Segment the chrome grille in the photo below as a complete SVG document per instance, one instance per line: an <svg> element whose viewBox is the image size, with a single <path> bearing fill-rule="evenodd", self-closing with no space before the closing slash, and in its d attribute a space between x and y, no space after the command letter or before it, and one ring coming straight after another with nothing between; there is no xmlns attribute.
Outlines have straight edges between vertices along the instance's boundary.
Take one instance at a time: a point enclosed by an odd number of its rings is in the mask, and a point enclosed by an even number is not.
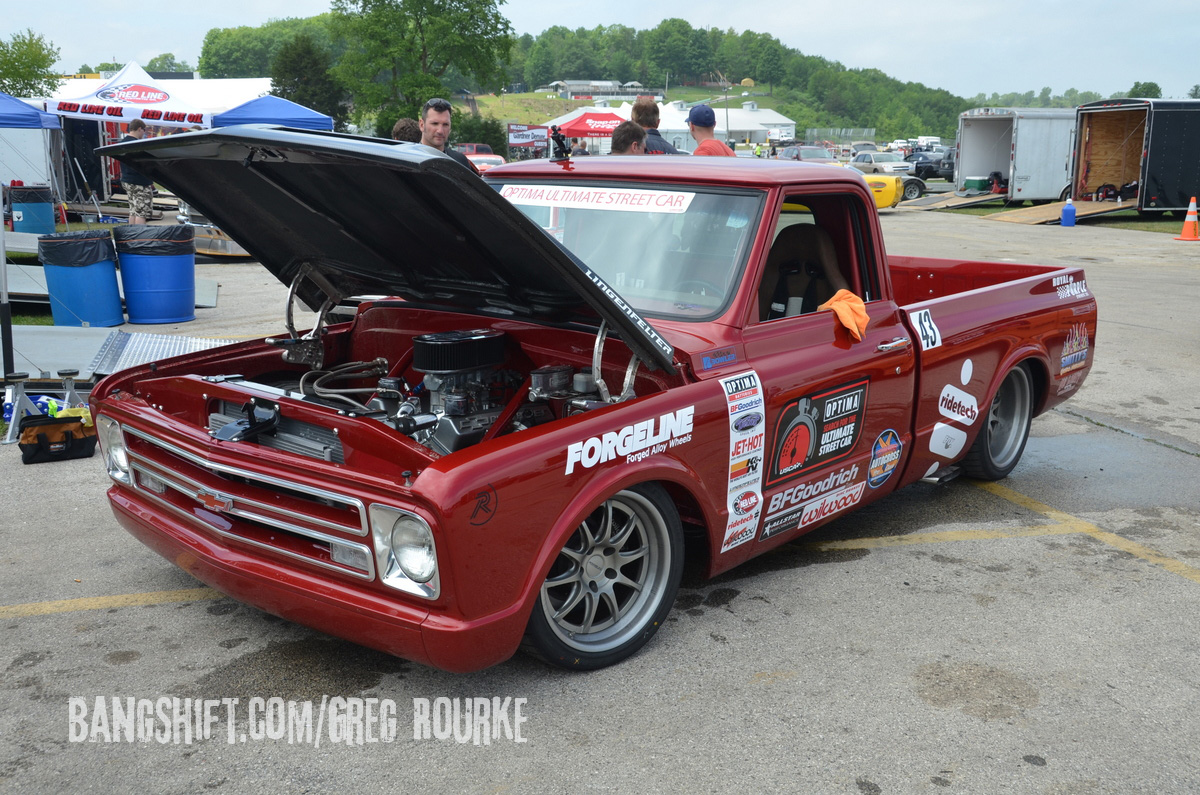
<svg viewBox="0 0 1200 795"><path fill-rule="evenodd" d="M368 545L334 535L341 532L364 538L369 534L368 512L362 500L292 481L210 461L166 441L126 425L125 434L136 442L128 446L136 489L147 498L190 519L200 521L217 534L328 569L363 579L374 579L374 552ZM282 503L295 500L304 502L301 511Z"/></svg>

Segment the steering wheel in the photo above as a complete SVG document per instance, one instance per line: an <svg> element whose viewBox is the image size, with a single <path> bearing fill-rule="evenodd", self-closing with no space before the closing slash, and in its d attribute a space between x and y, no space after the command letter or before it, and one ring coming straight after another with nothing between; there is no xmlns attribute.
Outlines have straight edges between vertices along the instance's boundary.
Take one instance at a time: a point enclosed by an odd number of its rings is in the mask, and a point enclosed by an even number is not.
<svg viewBox="0 0 1200 795"><path fill-rule="evenodd" d="M682 293L705 295L709 295L717 297L723 297L724 290L711 282L698 279L689 279L678 282L674 287L674 291Z"/></svg>

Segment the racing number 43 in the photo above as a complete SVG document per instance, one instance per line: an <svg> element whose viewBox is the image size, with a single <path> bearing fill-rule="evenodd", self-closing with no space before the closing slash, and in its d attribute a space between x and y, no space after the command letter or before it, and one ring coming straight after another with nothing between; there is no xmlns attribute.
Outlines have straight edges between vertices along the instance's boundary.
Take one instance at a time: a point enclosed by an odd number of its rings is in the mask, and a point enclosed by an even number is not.
<svg viewBox="0 0 1200 795"><path fill-rule="evenodd" d="M930 310L926 309L913 313L912 317L922 350L927 350L941 346L942 340L940 332L933 320Z"/></svg>

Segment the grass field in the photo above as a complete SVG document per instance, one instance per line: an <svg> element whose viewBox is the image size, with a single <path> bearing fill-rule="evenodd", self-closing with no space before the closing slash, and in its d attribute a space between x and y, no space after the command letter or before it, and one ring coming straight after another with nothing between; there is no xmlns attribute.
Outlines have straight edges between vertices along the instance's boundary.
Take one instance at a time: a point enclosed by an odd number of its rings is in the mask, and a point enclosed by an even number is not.
<svg viewBox="0 0 1200 795"><path fill-rule="evenodd" d="M1077 219L1077 225L1151 232L1179 235L1183 225L1183 214L1170 213L1141 215L1135 208L1093 217ZM950 210L938 210L938 212L946 212L965 215L984 216L1010 209L1000 203L990 205L982 205Z"/></svg>

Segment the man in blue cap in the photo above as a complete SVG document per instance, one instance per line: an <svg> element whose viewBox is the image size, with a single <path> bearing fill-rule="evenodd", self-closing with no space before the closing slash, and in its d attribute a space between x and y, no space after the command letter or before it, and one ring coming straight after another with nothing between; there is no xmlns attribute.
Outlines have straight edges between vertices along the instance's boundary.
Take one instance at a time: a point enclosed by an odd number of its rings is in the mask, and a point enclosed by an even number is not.
<svg viewBox="0 0 1200 795"><path fill-rule="evenodd" d="M724 143L716 139L714 134L716 122L715 113L708 105L700 104L692 107L689 112L687 120L692 138L696 141L697 146L692 155L723 156L735 156L734 152Z"/></svg>

